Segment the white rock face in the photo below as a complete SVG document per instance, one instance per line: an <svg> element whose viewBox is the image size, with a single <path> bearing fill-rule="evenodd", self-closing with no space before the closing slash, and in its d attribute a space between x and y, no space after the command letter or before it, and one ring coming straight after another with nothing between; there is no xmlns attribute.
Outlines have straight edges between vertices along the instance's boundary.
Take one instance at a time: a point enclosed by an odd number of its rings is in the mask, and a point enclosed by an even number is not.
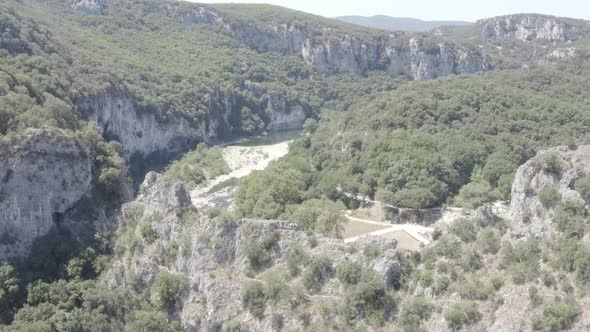
<svg viewBox="0 0 590 332"><path fill-rule="evenodd" d="M561 48L555 49L548 53L545 57L545 58L539 61L540 64L545 64L543 63L549 62L567 59L574 58L577 54L576 48L574 47L569 47L565 48Z"/></svg>
<svg viewBox="0 0 590 332"><path fill-rule="evenodd" d="M54 213L63 213L74 205L90 190L92 178L92 160L77 143L60 132L40 129L28 129L18 137L4 138L0 145L0 261L15 257L27 256L35 239L48 233L54 224Z"/></svg>
<svg viewBox="0 0 590 332"><path fill-rule="evenodd" d="M156 118L154 114L140 112L135 108L133 96L121 91L114 90L107 93L81 100L77 105L77 109L85 119L96 122L103 127L106 135L115 137L122 145L127 160L136 152L146 156L155 151L172 151L183 150L187 146L199 141L207 142L218 137L218 130L221 125L229 126L228 119L231 113L240 108L239 101L231 95L215 92L208 96L210 106L207 114L199 123L191 123L182 117L178 116L165 121ZM267 129L271 131L286 129L301 128L306 116L305 111L301 105L290 102L284 97L279 95L270 95L266 103L261 104L262 111L268 115Z"/></svg>
<svg viewBox="0 0 590 332"><path fill-rule="evenodd" d="M302 128L304 122L306 118L306 114L303 108L299 105L290 105L286 99L280 96L274 95L275 96L270 96L267 105L267 113L269 113L270 122L267 127L270 131Z"/></svg>
<svg viewBox="0 0 590 332"><path fill-rule="evenodd" d="M175 145L200 140L206 141L217 136L218 121L210 117L196 125L191 125L185 118L177 117L166 122L157 120L154 114L139 113L134 104L134 99L129 95L120 91L112 91L82 101L77 106L79 111L90 120L96 122L102 126L106 134L116 137L123 147L125 156L129 157L137 152L147 155L158 150L175 149Z"/></svg>
<svg viewBox="0 0 590 332"><path fill-rule="evenodd" d="M108 0L66 0L66 3L74 9L90 14L97 15L102 15L106 13L107 6Z"/></svg>
<svg viewBox="0 0 590 332"><path fill-rule="evenodd" d="M562 146L540 152L533 158L519 168L514 179L511 195L511 215L512 219L511 230L512 235L516 237L523 237L530 233L538 237L548 237L554 233L555 229L552 219L554 212L554 207L543 205L540 200L538 194L544 187L552 187L558 190L563 200L569 200L585 204L579 193L573 189L574 182L585 175L590 173L590 146L580 146L575 149L570 149L565 146ZM542 158L548 154L552 154L558 157L562 170L559 174L549 173L541 168Z"/></svg>
<svg viewBox="0 0 590 332"><path fill-rule="evenodd" d="M365 44L356 39L347 36L341 40L337 39L331 39L318 45L307 40L301 49L301 57L317 71L324 73L343 73L351 75L360 75L368 70L383 69L391 75L404 75L416 80L422 80L431 79L452 74L471 73L490 70L492 66L484 55L456 45L439 44L435 50L425 50L420 41L414 38L409 40L409 44L401 47L397 46L390 46L390 40L382 40L375 44ZM386 64L384 69L382 64Z"/></svg>
<svg viewBox="0 0 590 332"><path fill-rule="evenodd" d="M574 27L562 21L555 17L535 15L511 15L477 21L482 27L482 34L485 39L491 39L514 38L523 41L537 41L539 40L547 42L564 42L568 41L568 32L575 31Z"/></svg>
<svg viewBox="0 0 590 332"><path fill-rule="evenodd" d="M435 49L425 50L421 41L414 38L410 39L408 48L391 47L386 49L386 53L389 58L389 64L385 70L392 75L404 75L412 78L416 80L426 80L453 74L470 73L485 71L492 69L491 65L485 56L459 47L450 47L444 44L438 44Z"/></svg>

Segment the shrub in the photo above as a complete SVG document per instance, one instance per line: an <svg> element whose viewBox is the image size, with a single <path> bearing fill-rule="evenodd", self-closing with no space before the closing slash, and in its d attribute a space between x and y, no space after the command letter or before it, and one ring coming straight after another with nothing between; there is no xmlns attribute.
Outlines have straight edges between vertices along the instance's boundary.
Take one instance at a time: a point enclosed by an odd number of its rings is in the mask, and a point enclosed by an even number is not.
<svg viewBox="0 0 590 332"><path fill-rule="evenodd" d="M294 210L291 214L291 219L296 223L304 230L315 231L327 235L337 237L341 237L342 233L342 225L347 221L342 211L346 209L344 205L341 201L335 202L328 199L311 199L304 202L296 208Z"/></svg>
<svg viewBox="0 0 590 332"><path fill-rule="evenodd" d="M185 277L172 273L162 269L159 272L150 290L152 299L152 303L165 310L172 311L180 308L182 297L188 286L188 282Z"/></svg>
<svg viewBox="0 0 590 332"><path fill-rule="evenodd" d="M534 321L533 326L536 330L542 330L557 331L570 329L580 312L579 308L576 302L572 300L566 301L562 301L558 299L552 299L547 301L543 307L543 314Z"/></svg>
<svg viewBox="0 0 590 332"><path fill-rule="evenodd" d="M299 265L303 263L307 258L305 252L301 246L297 242L290 247L288 252L286 262L287 260L287 267L290 275L295 276L299 274L300 270Z"/></svg>
<svg viewBox="0 0 590 332"><path fill-rule="evenodd" d="M576 180L574 186L575 190L586 200L590 199L590 175L586 175L586 176Z"/></svg>
<svg viewBox="0 0 590 332"><path fill-rule="evenodd" d="M143 239L145 239L149 244L158 238L158 234L157 232L152 226L150 222L145 222L140 225L140 233Z"/></svg>
<svg viewBox="0 0 590 332"><path fill-rule="evenodd" d="M477 236L478 230L478 226L473 220L469 219L461 219L454 222L450 227L450 232L458 236L462 241L467 242L471 242L475 240Z"/></svg>
<svg viewBox="0 0 590 332"><path fill-rule="evenodd" d="M243 305L252 315L260 319L264 316L265 311L267 303L267 299L265 293L263 284L260 282L254 281L256 282L249 282L242 285L241 293Z"/></svg>
<svg viewBox="0 0 590 332"><path fill-rule="evenodd" d="M432 237L434 241L435 239L435 241L439 239L442 235L442 231L439 229L441 228L435 227L433 232L432 233Z"/></svg>
<svg viewBox="0 0 590 332"><path fill-rule="evenodd" d="M482 316L478 309L477 303L468 301L462 301L452 305L449 309L444 315L446 321L450 329L458 330L467 325L471 325L476 323L481 320Z"/></svg>
<svg viewBox="0 0 590 332"><path fill-rule="evenodd" d="M383 323L389 312L391 305L391 299L387 293L383 284L375 280L366 282L362 281L356 285L349 288L346 293L343 313L346 321L350 323L356 320L365 319L371 324L375 325L379 325Z"/></svg>
<svg viewBox="0 0 590 332"><path fill-rule="evenodd" d="M575 255L575 258L573 266L575 270L577 279L580 283L585 284L590 281L590 246L584 245L579 247Z"/></svg>
<svg viewBox="0 0 590 332"><path fill-rule="evenodd" d="M178 332L182 330L177 321L171 323L168 320L165 313L156 311L144 311L138 310L134 311L132 315L126 326L125 331L137 331L156 332L154 331L163 332Z"/></svg>
<svg viewBox="0 0 590 332"><path fill-rule="evenodd" d="M332 264L330 258L326 256L320 256L312 259L303 276L303 284L308 291L316 292L320 290L327 277L328 277L332 270Z"/></svg>
<svg viewBox="0 0 590 332"><path fill-rule="evenodd" d="M482 180L477 180L469 183L462 187L461 188L458 196L456 196L455 200L458 205L465 208L472 209L476 208L484 204L484 203L491 202L497 199L497 196L489 182Z"/></svg>
<svg viewBox="0 0 590 332"><path fill-rule="evenodd" d="M273 302L273 303L277 303L279 300L287 297L289 293L289 285L285 281L283 275L279 273L272 273L268 275L265 281L264 288L264 293L267 299Z"/></svg>
<svg viewBox="0 0 590 332"><path fill-rule="evenodd" d="M0 323L7 323L11 320L13 307L17 304L20 290L19 284L20 282L16 271L12 265L5 264L0 266Z"/></svg>
<svg viewBox="0 0 590 332"><path fill-rule="evenodd" d="M379 244L375 243L368 243L363 249L363 254L370 260L372 260L382 255L383 253L382 247Z"/></svg>
<svg viewBox="0 0 590 332"><path fill-rule="evenodd" d="M539 294L539 293L538 289L534 286L530 286L528 291L529 295L529 298L533 307L536 307L542 303L543 301L542 297Z"/></svg>
<svg viewBox="0 0 590 332"><path fill-rule="evenodd" d="M495 273L492 273L489 279L490 283L494 289L499 290L504 284L504 279L501 273L497 272L493 272Z"/></svg>
<svg viewBox="0 0 590 332"><path fill-rule="evenodd" d="M586 221L586 213L583 205L571 200L564 200L553 216L553 222L557 224L557 229L562 232L568 238L581 238L585 235Z"/></svg>
<svg viewBox="0 0 590 332"><path fill-rule="evenodd" d="M485 228L479 232L477 240L477 244L482 251L487 254L495 254L499 251L501 242L500 241L500 235L498 231L492 228Z"/></svg>
<svg viewBox="0 0 590 332"><path fill-rule="evenodd" d="M484 283L480 280L474 277L470 277L466 281L455 284L457 293L458 292L462 299L467 300L487 300L490 295L494 290L492 286Z"/></svg>
<svg viewBox="0 0 590 332"><path fill-rule="evenodd" d="M477 248L473 245L468 245L463 252L458 262L461 267L466 271L470 271L479 270L482 266L482 259Z"/></svg>
<svg viewBox="0 0 590 332"><path fill-rule="evenodd" d="M274 245L278 242L280 235L274 231L263 237L262 241L253 240L247 243L245 247L246 255L249 261L251 269L257 270L270 263L271 259L269 252Z"/></svg>
<svg viewBox="0 0 590 332"><path fill-rule="evenodd" d="M120 187L124 180L123 170L111 167L106 168L102 169L98 181L99 188L108 194L118 193Z"/></svg>
<svg viewBox="0 0 590 332"><path fill-rule="evenodd" d="M186 154L179 160L172 162L163 175L164 179L179 181L183 182L187 187L192 188L204 182L209 178L213 178L219 175L228 173L230 169L223 158L222 150L218 147L208 148L203 142L197 145L196 149Z"/></svg>
<svg viewBox="0 0 590 332"><path fill-rule="evenodd" d="M309 134L314 134L318 127L318 121L312 118L310 118L305 121L303 126L304 132L304 133Z"/></svg>
<svg viewBox="0 0 590 332"><path fill-rule="evenodd" d="M288 301L291 308L295 308L304 303L307 301L306 295L305 291L302 286L298 285L297 285L292 288L291 289L289 301Z"/></svg>
<svg viewBox="0 0 590 332"><path fill-rule="evenodd" d="M284 323L284 319L282 314L277 313L273 313L271 317L271 325L273 329L273 330L280 331L283 329Z"/></svg>
<svg viewBox="0 0 590 332"><path fill-rule="evenodd" d="M408 332L418 331L420 329L421 321L429 319L433 309L433 305L424 298L422 297L412 297L404 303L401 310L400 317L400 322L404 330Z"/></svg>
<svg viewBox="0 0 590 332"><path fill-rule="evenodd" d="M559 156L554 152L547 152L540 157L537 161L535 166L538 170L542 170L546 173L549 174L557 175L561 174L562 168Z"/></svg>
<svg viewBox="0 0 590 332"><path fill-rule="evenodd" d="M461 243L460 239L456 236L452 234L448 234L441 237L437 243L435 247L436 253L445 257L453 259L458 258L461 252Z"/></svg>
<svg viewBox="0 0 590 332"><path fill-rule="evenodd" d="M547 186L545 187L539 191L538 195L539 199L544 206L549 207L557 205L561 200L561 195L555 187L551 187Z"/></svg>
<svg viewBox="0 0 590 332"><path fill-rule="evenodd" d="M226 327L227 331L230 332L241 332L243 331L241 322L240 321L236 319L231 319L233 320L228 321L225 327Z"/></svg>
<svg viewBox="0 0 590 332"><path fill-rule="evenodd" d="M337 273L337 277L340 282L346 285L353 285L357 284L360 280L362 271L361 266L357 262L347 261L341 265L338 269Z"/></svg>
<svg viewBox="0 0 590 332"><path fill-rule="evenodd" d="M514 246L509 242L504 242L501 249L500 254L501 259L500 266L506 269L511 273L513 281L517 284L521 284L527 281L531 281L537 279L539 275L539 254L540 252L537 239L530 237L526 240L517 242Z"/></svg>
<svg viewBox="0 0 590 332"><path fill-rule="evenodd" d="M449 285L450 285L450 281L448 277L444 275L442 275L437 277L434 286L434 290L436 294L441 294L448 289Z"/></svg>
<svg viewBox="0 0 590 332"><path fill-rule="evenodd" d="M426 270L422 272L420 276L420 285L423 287L429 287L432 285L433 281L433 274L431 270Z"/></svg>

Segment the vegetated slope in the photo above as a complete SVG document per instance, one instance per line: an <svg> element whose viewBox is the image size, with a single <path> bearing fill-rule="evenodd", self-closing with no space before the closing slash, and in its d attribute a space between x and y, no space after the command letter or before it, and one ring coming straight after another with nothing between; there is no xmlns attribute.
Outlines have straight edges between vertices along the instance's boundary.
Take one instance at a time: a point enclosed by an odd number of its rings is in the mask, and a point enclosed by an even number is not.
<svg viewBox="0 0 590 332"><path fill-rule="evenodd" d="M415 18L393 17L384 15L364 16L353 15L351 16L344 16L334 17L334 19L354 24L380 29L396 31L422 32L426 32L438 27L447 26L465 26L472 25L472 22L460 21L427 21Z"/></svg>
<svg viewBox="0 0 590 332"><path fill-rule="evenodd" d="M510 71L407 84L394 91L374 94L361 100L346 112L323 112L319 125L309 122L311 134L300 141L280 167L271 168L265 173L252 176L252 181L243 180L237 194L238 209L242 207L241 192L262 205L269 187L256 185L257 181L286 172L293 172L303 193L287 203L297 204L311 198L329 197L333 200L348 200L335 189L339 187L350 193L360 193L400 207L423 208L449 203L471 206L471 202L509 199L512 180L516 168L542 148L563 144L588 144L589 113L586 90L589 86L587 62L578 62L570 65L547 66L528 70ZM260 216L251 207L257 204L243 202L243 215ZM272 210L258 207L257 211L276 211L271 200ZM279 209L272 217L277 217L286 210Z"/></svg>
<svg viewBox="0 0 590 332"><path fill-rule="evenodd" d="M536 14L515 14L478 20L474 25L467 27L443 27L435 29L433 33L446 39L455 40L470 41L479 45L492 60L495 69L520 68L576 57L576 53L587 53L589 39L590 23L585 20L567 18Z"/></svg>
<svg viewBox="0 0 590 332"><path fill-rule="evenodd" d="M421 329L438 331L483 330L501 331L517 326L525 330L584 330L589 310L587 296L590 253L587 238L587 212L582 204L588 195L588 146L563 146L539 154L519 169L514 189L529 200L544 202L536 207L540 217L551 216L551 238L519 234L523 223L538 231L546 223L534 218L503 219L489 206L466 211L454 220L435 224L434 242L416 254L395 249L395 241L369 237L349 244L303 231L300 226L282 221L236 220L228 213L201 215L192 208L188 193L182 185L168 182L155 173L148 174L137 199L122 208L120 232L114 248L113 261L100 282L78 280L84 276L79 269L92 260L82 259L69 263L67 273L69 280L53 284L36 283L29 290L29 305L20 310L8 331L55 324L86 330L106 328L146 329L149 325L159 331L194 330L253 330L318 328L333 331L355 328L413 331ZM548 186L564 196L549 200L544 192ZM6 270L6 285L16 282L14 274ZM515 202L512 212L530 209ZM575 174L574 189L560 178L570 179ZM53 294L58 288L60 296L43 297L43 291ZM526 192L521 191L524 183L530 183ZM324 211L323 205L311 213Z"/></svg>

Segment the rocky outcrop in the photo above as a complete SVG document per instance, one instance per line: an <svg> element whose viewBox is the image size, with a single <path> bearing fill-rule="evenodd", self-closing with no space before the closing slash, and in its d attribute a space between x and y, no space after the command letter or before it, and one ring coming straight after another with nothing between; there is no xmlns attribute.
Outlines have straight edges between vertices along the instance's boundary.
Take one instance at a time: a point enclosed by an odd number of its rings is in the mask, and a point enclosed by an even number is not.
<svg viewBox="0 0 590 332"><path fill-rule="evenodd" d="M66 4L72 8L84 12L88 14L97 15L102 15L106 14L108 0L66 0Z"/></svg>
<svg viewBox="0 0 590 332"><path fill-rule="evenodd" d="M285 98L279 95L271 95L268 100L266 109L269 116L269 121L267 128L272 131L290 129L295 129L302 128L305 120L307 116L303 107L298 104L292 104Z"/></svg>
<svg viewBox="0 0 590 332"><path fill-rule="evenodd" d="M252 42L253 38L246 39L245 44L260 51L274 51L289 55L299 56L316 71L326 74L345 74L355 76L360 76L371 70L384 70L392 75L402 75L417 80L431 79L452 74L473 73L493 69L486 56L477 50L446 42L438 43L433 51L424 47L421 38L410 38L407 43L401 43L396 40L400 37L394 35L372 38L368 41L345 34L334 36L318 38L303 37L309 34L298 28L291 27L278 30L287 31L273 38L265 37L265 45L262 49ZM241 34L236 32L239 40ZM269 42L276 39L275 43ZM262 33L267 36L268 32Z"/></svg>
<svg viewBox="0 0 590 332"><path fill-rule="evenodd" d="M576 57L579 53L576 49L575 47L568 47L566 48L561 48L555 49L549 52L544 58L539 61L540 65L548 62L552 62L569 59Z"/></svg>
<svg viewBox="0 0 590 332"><path fill-rule="evenodd" d="M515 15L496 17L478 21L477 23L481 28L483 39L498 39L513 38L525 42L529 42L538 41L554 43L571 41L573 37L572 34L576 31L576 27L565 22L556 17L539 15L529 15L524 14L520 15Z"/></svg>
<svg viewBox="0 0 590 332"><path fill-rule="evenodd" d="M492 67L488 60L481 52L468 49L457 45L451 46L444 43L439 43L434 46L429 48L425 47L423 41L415 38L410 38L408 48L390 47L386 49L389 63L386 68L387 72L393 75L404 75L417 80L423 80L432 79L453 74L472 73L490 70Z"/></svg>
<svg viewBox="0 0 590 332"><path fill-rule="evenodd" d="M135 153L139 153L145 156L153 152L163 150L178 150L197 141L206 141L217 136L217 132L220 122L218 118L211 116L206 117L198 124L189 123L185 118L178 116L166 121L157 119L154 113L141 112L137 109L134 98L126 92L118 90L112 90L92 97L81 99L77 104L77 109L85 119L96 122L103 127L106 135L116 139L122 144L125 156L129 158ZM226 121L229 111L225 111L221 116L222 121Z"/></svg>
<svg viewBox="0 0 590 332"><path fill-rule="evenodd" d="M114 89L98 95L79 99L76 105L77 111L87 120L94 121L103 127L106 136L118 140L123 146L124 154L128 159L136 153L146 156L153 152L164 151L170 152L179 151L184 151L198 142L203 141L207 142L220 137L220 129L236 127L239 123L232 123L231 118L239 118L239 113L242 108L242 96L215 91L207 96L209 106L206 115L202 116L200 121L190 121L180 115L172 116L165 120L159 118L153 113L138 110L135 98L127 92ZM291 101L279 94L271 94L264 98L266 91L264 87L256 86L261 96L261 103L253 110L259 114L263 114L266 119L266 129L271 131L286 129L301 128L306 117L305 109L301 104ZM250 88L254 89L254 85L250 84Z"/></svg>
<svg viewBox="0 0 590 332"><path fill-rule="evenodd" d="M383 44L367 44L356 38L346 35L341 38L331 38L327 40L317 41L310 39L306 39L304 43L299 47L298 53L306 63L310 64L316 71L327 74L340 73L352 75L361 75L367 71L373 69L378 69L380 59L382 54Z"/></svg>
<svg viewBox="0 0 590 332"><path fill-rule="evenodd" d="M35 239L48 233L54 225L56 216L65 212L81 199L91 189L92 175L92 160L83 149L70 137L56 130L34 129L26 129L23 133L17 136L4 137L0 143L0 261L28 255Z"/></svg>
<svg viewBox="0 0 590 332"><path fill-rule="evenodd" d="M300 230L297 225L282 221L262 221L250 220L230 221L212 220L207 217L199 217L191 207L190 200L183 186L164 181L157 173L149 173L141 187L139 196L136 201L126 204L122 209L122 233L116 246L118 254L104 279L111 285L127 285L139 290L150 286L160 271L171 272L188 280L188 288L182 299L183 305L173 316L179 317L187 331L213 331L226 330L230 321L239 321L242 329L253 331L271 330L271 314L257 320L243 306L243 300L240 290L244 283L259 281L264 282L269 274L283 274L287 270L287 255L290 249L298 246L309 259L320 256L329 256L331 266L329 274L320 291L309 293L306 289L306 307L314 306L314 302L328 298L343 298L345 290L334 277L338 269L344 262L353 261L372 268L388 287L393 287L400 277L401 269L395 241L377 238L365 238L354 244L354 249L344 250L345 246L341 240L320 237ZM272 239L272 245L264 252L265 258L262 268L253 270L249 262L247 247L254 242L266 241L262 239ZM277 307L272 310L284 315L284 329L303 327L293 310ZM367 256L363 253L366 246L378 247L382 254ZM312 310L310 320L312 325L320 323L324 319ZM153 229L149 238L141 235L143 229ZM299 276L285 282L294 284L300 284ZM132 237L140 238L129 243L124 241Z"/></svg>
<svg viewBox="0 0 590 332"><path fill-rule="evenodd" d="M539 237L548 237L556 231L552 218L559 202L551 203L543 202L539 195L542 190L556 190L560 201L573 201L585 206L583 198L574 188L576 180L590 173L590 146L581 146L571 149L566 146L562 146L540 152L533 158L520 167L515 176L512 188L510 209L512 218L511 233L518 238L530 234Z"/></svg>

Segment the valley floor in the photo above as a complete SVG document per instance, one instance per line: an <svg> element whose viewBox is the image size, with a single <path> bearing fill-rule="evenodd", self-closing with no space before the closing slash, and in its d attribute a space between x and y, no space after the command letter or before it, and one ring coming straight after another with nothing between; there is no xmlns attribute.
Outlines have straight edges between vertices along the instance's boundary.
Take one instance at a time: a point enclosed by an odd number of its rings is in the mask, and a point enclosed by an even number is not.
<svg viewBox="0 0 590 332"><path fill-rule="evenodd" d="M271 162L280 158L288 153L290 141L267 145L249 146L231 145L223 147L223 157L230 169L230 173L221 175L209 181L205 185L197 187L190 192L193 205L199 209L216 207L221 208L226 208L231 207L233 194L237 183L237 179L248 175L254 171L265 169Z"/></svg>

